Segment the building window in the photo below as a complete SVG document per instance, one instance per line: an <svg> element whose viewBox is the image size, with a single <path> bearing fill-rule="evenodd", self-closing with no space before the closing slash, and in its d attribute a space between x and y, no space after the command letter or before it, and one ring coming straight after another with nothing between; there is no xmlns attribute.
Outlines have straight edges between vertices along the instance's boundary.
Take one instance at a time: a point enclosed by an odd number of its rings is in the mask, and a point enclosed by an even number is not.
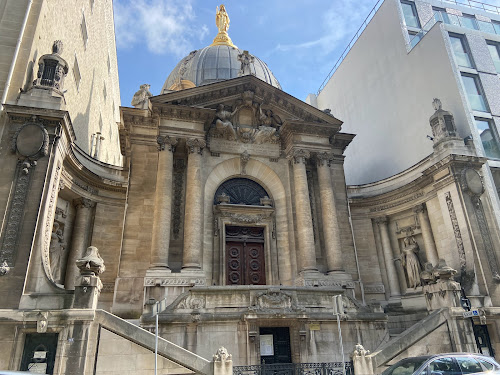
<svg viewBox="0 0 500 375"><path fill-rule="evenodd" d="M479 20L476 20L479 26L479 29L484 32L493 33L495 33L494 25L490 22L483 21Z"/></svg>
<svg viewBox="0 0 500 375"><path fill-rule="evenodd" d="M491 41L487 41L488 48L497 72L498 73L500 74L500 43L498 43Z"/></svg>
<svg viewBox="0 0 500 375"><path fill-rule="evenodd" d="M460 23L462 27L465 27L471 29L478 30L479 28L476 20L474 16L473 15L463 14L461 18L460 16Z"/></svg>
<svg viewBox="0 0 500 375"><path fill-rule="evenodd" d="M495 33L500 35L500 22L498 22L492 21L492 24L494 28L495 32Z"/></svg>
<svg viewBox="0 0 500 375"><path fill-rule="evenodd" d="M463 35L450 34L450 39L451 45L457 64L461 67L474 68L471 56L469 52L468 46L465 39Z"/></svg>
<svg viewBox="0 0 500 375"><path fill-rule="evenodd" d="M79 90L80 80L81 82L81 76L79 68L79 66L76 54L75 53L75 57L72 72L73 70L73 75L74 77L77 90Z"/></svg>
<svg viewBox="0 0 500 375"><path fill-rule="evenodd" d="M488 112L488 108L482 91L478 77L471 75L462 74L462 79L467 96L472 110L484 112Z"/></svg>
<svg viewBox="0 0 500 375"><path fill-rule="evenodd" d="M111 63L109 54L108 53L107 64L108 70L108 74L112 73L111 72Z"/></svg>
<svg viewBox="0 0 500 375"><path fill-rule="evenodd" d="M90 0L90 6L91 10L93 10L94 4L94 0Z"/></svg>
<svg viewBox="0 0 500 375"><path fill-rule="evenodd" d="M475 118L476 127L479 133L482 144L486 157L491 158L500 159L500 143L498 139L498 135L495 130L495 128L491 120Z"/></svg>
<svg viewBox="0 0 500 375"><path fill-rule="evenodd" d="M418 19L416 10L415 5L413 2L401 1L401 5L403 12L405 20L406 25L410 27L420 28L419 20Z"/></svg>
<svg viewBox="0 0 500 375"><path fill-rule="evenodd" d="M86 47L88 39L88 35L86 23L85 16L86 15L82 14L82 18L81 27L82 36L84 44L84 47Z"/></svg>
<svg viewBox="0 0 500 375"><path fill-rule="evenodd" d="M450 19L445 9L433 7L432 9L434 12L434 18L437 23L438 21L443 22L447 24L451 24Z"/></svg>

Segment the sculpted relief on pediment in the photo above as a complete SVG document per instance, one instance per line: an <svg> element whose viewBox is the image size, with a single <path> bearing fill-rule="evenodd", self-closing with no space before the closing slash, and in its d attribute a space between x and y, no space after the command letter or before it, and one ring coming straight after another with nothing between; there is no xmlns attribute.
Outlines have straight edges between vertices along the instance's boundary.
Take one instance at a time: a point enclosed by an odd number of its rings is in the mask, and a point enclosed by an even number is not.
<svg viewBox="0 0 500 375"><path fill-rule="evenodd" d="M279 129L282 123L281 118L277 115L266 105L254 99L255 93L249 90L244 92L238 100L230 107L220 103L217 107L214 120L208 134L213 138L218 138L245 143L263 144L267 143L276 144L280 142Z"/></svg>

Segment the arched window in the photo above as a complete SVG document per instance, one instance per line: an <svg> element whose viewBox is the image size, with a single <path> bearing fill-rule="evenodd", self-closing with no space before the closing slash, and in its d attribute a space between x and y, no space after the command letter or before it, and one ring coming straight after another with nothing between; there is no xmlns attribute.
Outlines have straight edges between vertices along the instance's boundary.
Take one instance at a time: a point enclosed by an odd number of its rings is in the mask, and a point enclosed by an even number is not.
<svg viewBox="0 0 500 375"><path fill-rule="evenodd" d="M261 185L254 181L246 178L234 178L224 182L224 183L220 185L215 194L214 201L214 205L221 202L217 199L224 194L225 196L229 197L229 204L259 205L261 205L260 199L263 198L268 197L268 193L266 191Z"/></svg>

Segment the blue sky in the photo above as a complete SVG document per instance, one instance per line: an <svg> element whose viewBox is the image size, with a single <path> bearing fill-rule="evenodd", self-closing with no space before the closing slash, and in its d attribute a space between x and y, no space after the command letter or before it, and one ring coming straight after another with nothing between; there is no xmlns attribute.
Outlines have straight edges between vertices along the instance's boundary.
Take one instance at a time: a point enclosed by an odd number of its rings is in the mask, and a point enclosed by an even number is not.
<svg viewBox="0 0 500 375"><path fill-rule="evenodd" d="M265 61L281 84L284 91L302 100L311 92L315 93L353 36L377 2L377 0L249 0L226 0L224 4L231 20L229 34L234 44ZM115 25L122 105L129 106L133 95L142 83L149 83L153 94L158 96L166 78L180 60L191 51L210 45L217 32L215 24L215 10L222 0L114 0ZM488 0L490 4L500 5L500 0Z"/></svg>
<svg viewBox="0 0 500 375"><path fill-rule="evenodd" d="M234 44L265 61L280 82L284 91L304 101L309 91L315 93L354 34L378 0L324 0L302 1L284 0L252 1L230 0L224 2L230 18L229 34ZM203 0L114 0L114 5L122 106L129 106L133 95L142 83L149 83L153 94L158 96L165 80L178 61L191 51L209 45L218 32L215 23L215 10L221 1Z"/></svg>

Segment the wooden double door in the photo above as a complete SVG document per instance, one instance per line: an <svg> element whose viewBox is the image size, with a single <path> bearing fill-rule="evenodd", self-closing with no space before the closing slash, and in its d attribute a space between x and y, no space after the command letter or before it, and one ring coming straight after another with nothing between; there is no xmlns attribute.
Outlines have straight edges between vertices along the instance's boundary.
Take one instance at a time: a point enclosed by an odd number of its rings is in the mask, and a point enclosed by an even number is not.
<svg viewBox="0 0 500 375"><path fill-rule="evenodd" d="M257 227L226 226L226 285L266 285L265 265L264 242L264 229Z"/></svg>

